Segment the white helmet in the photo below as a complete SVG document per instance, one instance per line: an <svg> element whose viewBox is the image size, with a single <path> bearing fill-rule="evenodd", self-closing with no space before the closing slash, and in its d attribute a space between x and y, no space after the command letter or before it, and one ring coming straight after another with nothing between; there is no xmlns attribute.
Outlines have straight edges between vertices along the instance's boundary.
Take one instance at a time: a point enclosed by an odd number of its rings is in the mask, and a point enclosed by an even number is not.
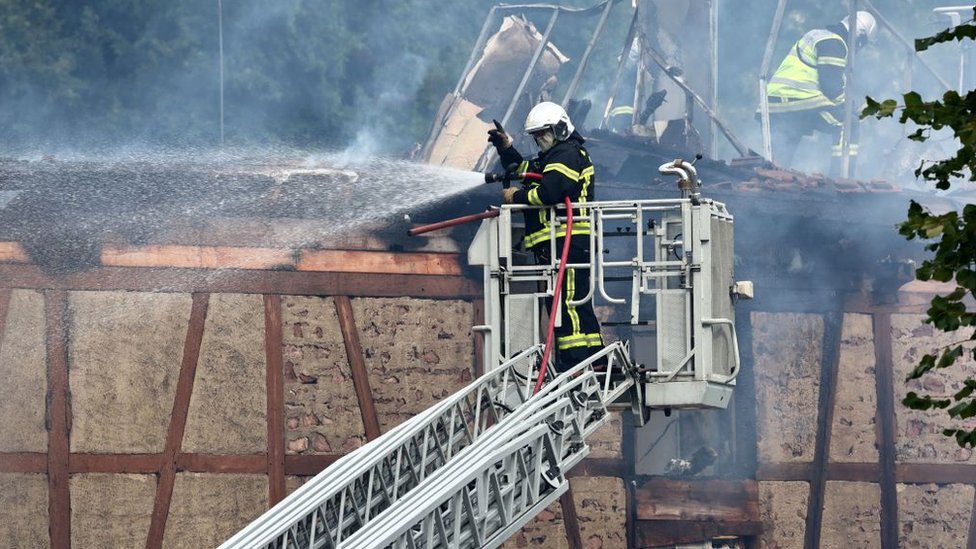
<svg viewBox="0 0 976 549"><path fill-rule="evenodd" d="M877 32L877 24L875 18L871 13L864 11L858 11L856 15L856 38L859 45L863 45L870 42L873 42ZM847 31L851 31L848 23L849 16L840 21Z"/></svg>
<svg viewBox="0 0 976 549"><path fill-rule="evenodd" d="M551 129L557 141L564 141L573 133L575 129L566 111L558 104L551 102L541 102L531 109L526 119L524 130L526 134L531 134L546 129Z"/></svg>

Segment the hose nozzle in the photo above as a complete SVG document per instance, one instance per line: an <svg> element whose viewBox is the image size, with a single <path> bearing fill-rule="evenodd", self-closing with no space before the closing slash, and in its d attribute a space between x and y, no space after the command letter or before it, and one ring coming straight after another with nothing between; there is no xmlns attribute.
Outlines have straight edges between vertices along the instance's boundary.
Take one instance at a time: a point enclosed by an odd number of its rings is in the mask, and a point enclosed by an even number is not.
<svg viewBox="0 0 976 549"><path fill-rule="evenodd" d="M500 182L504 182L511 179L506 174L491 172L486 172L484 175L485 183L487 184Z"/></svg>

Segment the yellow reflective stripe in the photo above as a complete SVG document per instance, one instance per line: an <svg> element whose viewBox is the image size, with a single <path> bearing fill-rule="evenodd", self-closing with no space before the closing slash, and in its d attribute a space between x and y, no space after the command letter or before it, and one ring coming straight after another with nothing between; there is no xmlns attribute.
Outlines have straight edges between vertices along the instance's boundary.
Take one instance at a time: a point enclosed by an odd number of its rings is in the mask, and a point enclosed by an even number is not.
<svg viewBox="0 0 976 549"><path fill-rule="evenodd" d="M634 112L634 108L631 106L621 106L613 108L610 112L610 116L615 116L627 114L632 115Z"/></svg>
<svg viewBox="0 0 976 549"><path fill-rule="evenodd" d="M824 111L819 114L823 120L832 125L841 126L842 122L835 117L831 112Z"/></svg>
<svg viewBox="0 0 976 549"><path fill-rule="evenodd" d="M819 92L819 86L817 83L809 82L803 82L783 77L774 77L770 79L770 84L780 84L791 88L816 92Z"/></svg>
<svg viewBox="0 0 976 549"><path fill-rule="evenodd" d="M807 32L793 47L774 73L767 87L769 97L788 98L792 100L808 100L821 101L826 100L819 88L819 79L816 67L821 64L837 65L838 57L826 57L819 60L816 53L816 45L826 40L844 40L838 34L820 29ZM770 112L788 112L815 108L822 105L816 104L796 105L791 102L785 105L770 102ZM839 64L842 67L846 65L846 59Z"/></svg>
<svg viewBox="0 0 976 549"><path fill-rule="evenodd" d="M529 162L524 160L518 165L517 171L520 173L524 173L528 171Z"/></svg>
<svg viewBox="0 0 976 549"><path fill-rule="evenodd" d="M532 247L542 242L548 241L550 236L550 230L547 226L523 238L526 247ZM574 223L574 227L572 233L573 236L590 234L590 226L587 221L586 223ZM565 237L565 226L561 226L556 232L557 238Z"/></svg>
<svg viewBox="0 0 976 549"><path fill-rule="evenodd" d="M842 58L830 57L818 57L818 65L826 65L837 66L842 68L846 67L846 59Z"/></svg>
<svg viewBox="0 0 976 549"><path fill-rule="evenodd" d="M575 292L575 268L566 268L567 285L565 305L567 313L571 320L572 326L572 333L575 334L579 333L580 329L579 316L575 306L570 305L570 302L574 300Z"/></svg>
<svg viewBox="0 0 976 549"><path fill-rule="evenodd" d="M557 337L557 349L562 350L573 348L595 346L602 346L602 340L599 333L589 333L585 334L576 334L569 336Z"/></svg>
<svg viewBox="0 0 976 549"><path fill-rule="evenodd" d="M836 103L828 99L825 95L820 94L806 99L795 99L784 102L769 102L769 112L776 113L792 112L813 109L821 107L833 107L838 105L844 101L843 96L840 97Z"/></svg>
<svg viewBox="0 0 976 549"><path fill-rule="evenodd" d="M544 204L541 200L538 195L538 187L534 187L527 192L527 197L529 204L538 206L542 206Z"/></svg>
<svg viewBox="0 0 976 549"><path fill-rule="evenodd" d="M578 181L580 177L580 173L561 163L550 163L543 168L543 173L554 171L561 173L574 181Z"/></svg>
<svg viewBox="0 0 976 549"><path fill-rule="evenodd" d="M584 347L588 347L586 341L580 341L568 343L564 343L560 340L558 343L557 348L560 350L565 350L573 348Z"/></svg>
<svg viewBox="0 0 976 549"><path fill-rule="evenodd" d="M843 155L843 145L833 145L832 148L832 156L839 157ZM849 147L849 156L856 156L858 153L858 144L850 144Z"/></svg>
<svg viewBox="0 0 976 549"><path fill-rule="evenodd" d="M533 247L538 244L547 240L548 240L548 230L542 230L527 236L524 240L525 246L529 248Z"/></svg>

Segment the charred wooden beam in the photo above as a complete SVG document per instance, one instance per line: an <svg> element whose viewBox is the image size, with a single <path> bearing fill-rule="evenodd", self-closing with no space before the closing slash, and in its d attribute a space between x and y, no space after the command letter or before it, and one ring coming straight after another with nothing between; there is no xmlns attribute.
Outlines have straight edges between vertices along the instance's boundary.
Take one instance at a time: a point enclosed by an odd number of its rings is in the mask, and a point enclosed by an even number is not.
<svg viewBox="0 0 976 549"><path fill-rule="evenodd" d="M2 348L11 298L12 290L8 288L0 288L0 352L2 352Z"/></svg>
<svg viewBox="0 0 976 549"><path fill-rule="evenodd" d="M898 505L895 454L895 412L893 378L893 368L891 332L891 315L887 313L873 314L873 333L876 362L875 372L877 399L877 443L879 450L879 461L880 475L878 479L881 493L880 506L881 546L886 547L897 547L899 538Z"/></svg>
<svg viewBox="0 0 976 549"><path fill-rule="evenodd" d="M583 549L583 545L580 531L580 527L571 482L566 490L560 497L560 504L562 511L567 540L570 549Z"/></svg>
<svg viewBox="0 0 976 549"><path fill-rule="evenodd" d="M111 291L116 290L158 292L203 293L238 293L284 295L344 295L352 297L415 297L457 299L481 297L481 286L468 278L458 276L436 275L377 274L363 276L347 273L239 270L223 269L217 277L213 270L199 269L101 267L80 272L57 275L46 273L35 265L0 264L0 285L5 288L17 288L90 291Z"/></svg>
<svg viewBox="0 0 976 549"><path fill-rule="evenodd" d="M48 468L48 454L44 453L19 452L17 453L6 453L0 454L0 473L46 473Z"/></svg>
<svg viewBox="0 0 976 549"><path fill-rule="evenodd" d="M209 294L194 294L185 341L179 377L159 475L150 526L146 544L147 549L161 549L172 498L177 468L177 459L182 443L189 411L190 403L202 342L209 301Z"/></svg>
<svg viewBox="0 0 976 549"><path fill-rule="evenodd" d="M639 547L671 545L696 542L724 535L750 536L761 534L762 528L759 512L758 483L751 480L682 480L666 478L652 478L637 487L635 492L636 508L635 538Z"/></svg>
<svg viewBox="0 0 976 549"><path fill-rule="evenodd" d="M48 432L48 451L47 458L49 531L51 546L70 549L71 529L69 458L69 446L71 422L68 354L68 303L67 294L64 290L46 291L45 304L48 388L47 393L46 425Z"/></svg>
<svg viewBox="0 0 976 549"><path fill-rule="evenodd" d="M267 470L269 486L269 506L273 506L285 497L285 472L284 457L285 453L284 416L284 392L282 342L283 341L282 326L281 297L274 295L264 296L267 410Z"/></svg>
<svg viewBox="0 0 976 549"><path fill-rule="evenodd" d="M312 476L318 474L341 458L345 454L319 454L315 455L287 455L285 458L285 469L287 475L304 476Z"/></svg>
<svg viewBox="0 0 976 549"><path fill-rule="evenodd" d="M586 458L566 473L567 478L586 477L608 477L627 478L629 471L629 467L627 462L622 459L608 458Z"/></svg>
<svg viewBox="0 0 976 549"><path fill-rule="evenodd" d="M367 440L374 440L380 436L380 428L364 359L361 345L350 299L346 296L335 296L334 301L342 335L356 393Z"/></svg>
<svg viewBox="0 0 976 549"><path fill-rule="evenodd" d="M267 456L262 454L256 455L214 455L191 453L181 453L175 458L176 471L182 472L207 473L263 474L267 472L268 462Z"/></svg>
<svg viewBox="0 0 976 549"><path fill-rule="evenodd" d="M806 549L816 549L820 547L821 528L825 494L831 429L836 401L836 390L843 318L843 313L831 313L824 316L824 330L821 355L821 374L816 437L813 461L810 470L811 476L806 519L804 545Z"/></svg>

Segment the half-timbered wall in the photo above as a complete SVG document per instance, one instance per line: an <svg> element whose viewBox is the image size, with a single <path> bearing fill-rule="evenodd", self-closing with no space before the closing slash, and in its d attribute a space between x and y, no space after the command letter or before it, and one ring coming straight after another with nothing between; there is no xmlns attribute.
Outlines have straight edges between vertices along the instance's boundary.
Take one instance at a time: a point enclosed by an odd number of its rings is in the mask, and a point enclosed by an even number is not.
<svg viewBox="0 0 976 549"><path fill-rule="evenodd" d="M910 411L899 403L909 390L921 390L921 383L905 384L905 377L924 353L963 337L958 334L943 334L922 323L929 296L916 291L918 283L909 284L899 295L900 303L883 305L847 304L845 312L752 311L751 319L751 348L756 398L758 480L764 531L761 540L766 547L974 547L975 535L976 458L971 450L961 449L940 433L947 420L941 412ZM927 376L924 390L947 397L959 389L964 378L972 375L972 363L964 363L950 371Z"/></svg>
<svg viewBox="0 0 976 549"><path fill-rule="evenodd" d="M472 381L482 371L480 345L470 326L482 323L481 285L462 275L457 254L320 251L317 262L293 263L288 270L271 270L287 257L271 258L241 249L121 249L103 251L103 266L55 277L30 264L15 243L0 248L0 314L0 496L0 546L78 548L108 546L162 548L215 546L329 464ZM580 539L607 539L607 547L626 547L620 449L621 419L595 435L593 454L574 473L578 496L564 500L566 522L558 525L553 538L580 548Z"/></svg>

